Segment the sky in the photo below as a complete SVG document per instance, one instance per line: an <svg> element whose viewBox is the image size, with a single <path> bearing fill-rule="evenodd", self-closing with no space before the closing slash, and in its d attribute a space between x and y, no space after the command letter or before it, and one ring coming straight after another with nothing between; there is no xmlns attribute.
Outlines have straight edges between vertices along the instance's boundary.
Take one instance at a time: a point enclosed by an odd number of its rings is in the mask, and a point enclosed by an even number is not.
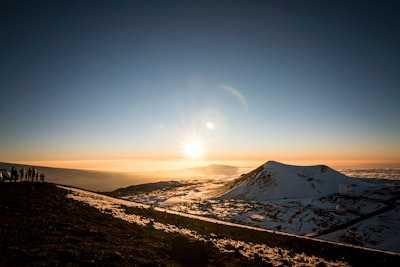
<svg viewBox="0 0 400 267"><path fill-rule="evenodd" d="M400 4L395 1L199 1L145 1L3 1L1 5L0 44L0 161L15 162L65 162L76 167L83 162L92 162L138 160L162 161L186 159L191 161L278 160L289 162L338 162L351 164L400 165L400 29Z"/></svg>

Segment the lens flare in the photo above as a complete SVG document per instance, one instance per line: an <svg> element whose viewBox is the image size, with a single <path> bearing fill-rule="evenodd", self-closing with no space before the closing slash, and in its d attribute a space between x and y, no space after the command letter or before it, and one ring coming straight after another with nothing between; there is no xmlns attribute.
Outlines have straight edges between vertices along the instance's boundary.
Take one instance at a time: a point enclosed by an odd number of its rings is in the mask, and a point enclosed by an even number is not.
<svg viewBox="0 0 400 267"><path fill-rule="evenodd" d="M214 130L215 128L215 124L213 122L209 121L208 120L205 124L206 128L210 130Z"/></svg>

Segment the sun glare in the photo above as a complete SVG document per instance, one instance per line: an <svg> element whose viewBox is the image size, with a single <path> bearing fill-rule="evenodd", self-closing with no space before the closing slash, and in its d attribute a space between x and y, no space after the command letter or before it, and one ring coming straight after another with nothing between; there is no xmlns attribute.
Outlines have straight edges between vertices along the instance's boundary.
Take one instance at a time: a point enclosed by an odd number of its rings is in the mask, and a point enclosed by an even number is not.
<svg viewBox="0 0 400 267"><path fill-rule="evenodd" d="M189 144L185 144L184 147L183 152L186 157L191 158L199 158L203 156L204 152L204 151L201 145L197 143L187 143Z"/></svg>
<svg viewBox="0 0 400 267"><path fill-rule="evenodd" d="M206 125L205 123L207 129L212 130L216 129L215 128L215 126L213 122L209 121L207 123L206 121Z"/></svg>

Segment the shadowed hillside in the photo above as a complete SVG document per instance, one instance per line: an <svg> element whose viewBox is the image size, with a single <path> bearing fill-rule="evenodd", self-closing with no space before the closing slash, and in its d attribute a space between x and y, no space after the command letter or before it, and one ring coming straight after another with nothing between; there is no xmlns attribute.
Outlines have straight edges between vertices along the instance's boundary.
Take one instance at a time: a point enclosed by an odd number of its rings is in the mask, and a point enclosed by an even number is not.
<svg viewBox="0 0 400 267"><path fill-rule="evenodd" d="M1 224L0 243L0 266L55 266L59 265L78 266L167 266L239 266L256 264L239 255L225 254L220 252L211 244L193 240L175 233L166 233L150 227L141 227L116 218L76 201L66 198L67 191L59 188L52 184L9 183L0 185L0 220Z"/></svg>

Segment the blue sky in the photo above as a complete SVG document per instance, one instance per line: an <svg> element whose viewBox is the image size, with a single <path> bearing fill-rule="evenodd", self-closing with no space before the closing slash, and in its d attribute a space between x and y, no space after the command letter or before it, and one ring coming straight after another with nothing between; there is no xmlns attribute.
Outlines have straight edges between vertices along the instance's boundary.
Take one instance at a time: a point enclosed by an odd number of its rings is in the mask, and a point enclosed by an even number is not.
<svg viewBox="0 0 400 267"><path fill-rule="evenodd" d="M5 161L83 159L131 157L181 157L182 145L199 138L208 158L260 158L277 156L287 158L396 160L400 159L399 56L399 6L396 2L340 1L322 4L318 1L271 1L267 2L227 1L192 3L187 2L125 1L114 3L100 1L96 4L81 1L47 2L9 1L2 12L0 80L1 84L1 108L0 159ZM211 131L203 127L208 120L217 126Z"/></svg>

